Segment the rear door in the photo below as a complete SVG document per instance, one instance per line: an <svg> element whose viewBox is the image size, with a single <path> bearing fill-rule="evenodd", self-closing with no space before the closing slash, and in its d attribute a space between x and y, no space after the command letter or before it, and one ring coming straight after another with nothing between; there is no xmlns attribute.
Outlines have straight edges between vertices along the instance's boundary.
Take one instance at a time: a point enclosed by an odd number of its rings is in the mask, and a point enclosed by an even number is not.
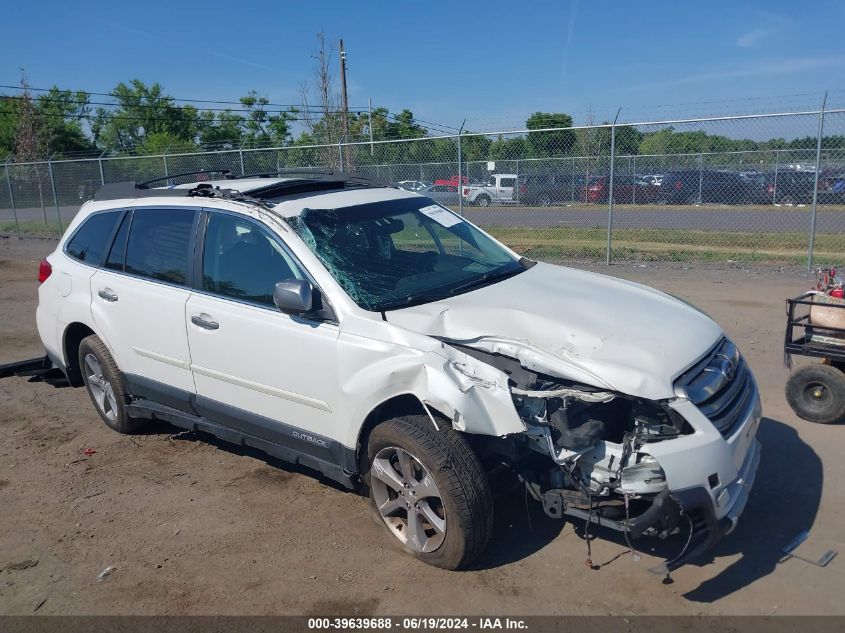
<svg viewBox="0 0 845 633"><path fill-rule="evenodd" d="M179 408L185 408L194 391L184 318L185 308L190 292L187 284L192 272L192 252L198 214L196 209L177 207L173 208L139 208L125 215L104 265L91 278L92 311L94 320L104 335L116 361L126 375L131 392Z"/></svg>

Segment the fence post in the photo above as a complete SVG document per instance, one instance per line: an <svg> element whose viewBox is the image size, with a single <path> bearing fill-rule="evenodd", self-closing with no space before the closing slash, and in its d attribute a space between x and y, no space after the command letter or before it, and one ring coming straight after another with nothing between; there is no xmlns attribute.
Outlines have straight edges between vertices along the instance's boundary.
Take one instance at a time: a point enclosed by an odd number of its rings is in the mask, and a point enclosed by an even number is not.
<svg viewBox="0 0 845 633"><path fill-rule="evenodd" d="M105 185L104 170L103 166L102 157L102 152L101 154L98 158L98 163L99 171L101 179L101 185Z"/></svg>
<svg viewBox="0 0 845 633"><path fill-rule="evenodd" d="M239 149L239 157L240 161L241 175L245 175L244 158L243 153L243 149L241 146Z"/></svg>
<svg viewBox="0 0 845 633"><path fill-rule="evenodd" d="M165 177L169 177L168 164L166 154L163 154L162 157L163 161L164 173Z"/></svg>
<svg viewBox="0 0 845 633"><path fill-rule="evenodd" d="M10 198L10 202L14 218L15 223L16 235L19 240L20 238L20 231L17 213L15 204L12 184L10 174L9 168L8 161L6 161L5 166L5 170L6 176L9 192Z"/></svg>
<svg viewBox="0 0 845 633"><path fill-rule="evenodd" d="M55 182L52 165L52 161L48 159L48 167L52 191L54 199L56 209L59 232L60 238L63 233L63 228L62 221L60 215L60 209Z"/></svg>
<svg viewBox="0 0 845 633"><path fill-rule="evenodd" d="M808 266L807 270L808 274L812 272L814 246L816 231L817 207L818 184L820 167L820 158L821 152L827 91L826 90L819 115L818 133L815 164L814 185L812 204L810 229L808 253Z"/></svg>
<svg viewBox="0 0 845 633"><path fill-rule="evenodd" d="M461 137L465 122L465 118L458 132L457 141L457 185L458 197L459 215L463 217L463 192L462 169L462 156Z"/></svg>
<svg viewBox="0 0 845 633"><path fill-rule="evenodd" d="M606 257L606 265L610 266L611 257L612 231L614 196L615 162L615 143L616 123L621 110L621 106L617 111L611 129L611 141L610 164L609 183L608 206L607 244Z"/></svg>
<svg viewBox="0 0 845 633"><path fill-rule="evenodd" d="M776 159L774 173L773 186L772 205L776 204L777 186L778 175L779 163L779 150L775 150L775 157Z"/></svg>
<svg viewBox="0 0 845 633"><path fill-rule="evenodd" d="M344 166L343 151L342 138L338 144L338 151L339 169L340 173L344 171Z"/></svg>

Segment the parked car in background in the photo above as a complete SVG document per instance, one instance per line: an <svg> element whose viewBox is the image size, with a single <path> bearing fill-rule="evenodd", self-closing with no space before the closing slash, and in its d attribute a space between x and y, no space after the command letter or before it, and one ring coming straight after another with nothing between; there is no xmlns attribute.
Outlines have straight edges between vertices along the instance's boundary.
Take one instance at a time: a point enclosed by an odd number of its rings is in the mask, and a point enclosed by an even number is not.
<svg viewBox="0 0 845 633"><path fill-rule="evenodd" d="M397 183L397 187L404 190L409 191L419 191L428 187L432 185L431 181L411 180L405 180Z"/></svg>
<svg viewBox="0 0 845 633"><path fill-rule="evenodd" d="M751 180L749 198L751 202L758 204L810 204L812 200L815 181L815 172L789 169L782 169L776 171L760 174Z"/></svg>
<svg viewBox="0 0 845 633"><path fill-rule="evenodd" d="M644 204L656 202L659 187L635 176L614 176L613 203L627 204L640 203ZM610 193L610 176L598 176L590 179L586 189L586 202L593 203L603 203L608 201Z"/></svg>
<svg viewBox="0 0 845 633"><path fill-rule="evenodd" d="M644 182L654 186L661 186L663 179L663 174L647 174L637 177Z"/></svg>
<svg viewBox="0 0 845 633"><path fill-rule="evenodd" d="M687 204L710 203L735 204L748 202L751 189L751 182L736 172L716 170L685 169L669 171L665 174L656 199L657 202L667 204Z"/></svg>
<svg viewBox="0 0 845 633"><path fill-rule="evenodd" d="M546 206L583 199L586 182L586 176L579 174L565 174L545 173L520 175L518 187L515 196L517 202L526 205Z"/></svg>
<svg viewBox="0 0 845 633"><path fill-rule="evenodd" d="M461 183L465 185L470 183L469 177L463 176L453 175L446 179L436 179L433 184L438 185L447 185L457 187Z"/></svg>
<svg viewBox="0 0 845 633"><path fill-rule="evenodd" d="M430 185L422 189L416 191L416 193L425 196L442 205L457 205L459 202L459 194L457 186L445 185Z"/></svg>
<svg viewBox="0 0 845 633"><path fill-rule="evenodd" d="M489 177L488 183L483 184L467 185L462 186L462 195L467 203L484 207L490 206L492 204L512 204L516 202L514 198L514 189L517 179L517 174L494 174Z"/></svg>

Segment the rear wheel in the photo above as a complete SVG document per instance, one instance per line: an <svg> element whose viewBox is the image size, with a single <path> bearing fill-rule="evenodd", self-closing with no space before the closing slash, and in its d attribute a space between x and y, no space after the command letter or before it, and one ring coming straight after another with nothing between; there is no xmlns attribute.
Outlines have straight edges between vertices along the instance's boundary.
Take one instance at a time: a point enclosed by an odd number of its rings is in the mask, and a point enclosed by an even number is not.
<svg viewBox="0 0 845 633"><path fill-rule="evenodd" d="M489 197L485 195L480 195L476 200L476 204L481 207L489 207L491 203L491 199Z"/></svg>
<svg viewBox="0 0 845 633"><path fill-rule="evenodd" d="M786 386L786 397L789 404L798 416L808 421L825 424L845 420L845 374L839 369L829 365L816 364L796 370L790 377Z"/></svg>
<svg viewBox="0 0 845 633"><path fill-rule="evenodd" d="M492 534L493 506L489 484L477 457L461 435L450 428L435 429L427 416L407 416L386 421L373 430L368 441L364 480L369 490L369 507L374 520L386 529L392 542L427 564L453 570L467 566L484 550Z"/></svg>
<svg viewBox="0 0 845 633"><path fill-rule="evenodd" d="M126 408L130 400L124 377L105 345L96 335L90 335L81 341L79 348L80 369L86 389L98 413L105 424L114 430L124 434L137 432L145 426L148 420L129 417Z"/></svg>
<svg viewBox="0 0 845 633"><path fill-rule="evenodd" d="M547 194L542 194L539 199L539 205L543 207L547 207L551 206L552 202L551 197Z"/></svg>

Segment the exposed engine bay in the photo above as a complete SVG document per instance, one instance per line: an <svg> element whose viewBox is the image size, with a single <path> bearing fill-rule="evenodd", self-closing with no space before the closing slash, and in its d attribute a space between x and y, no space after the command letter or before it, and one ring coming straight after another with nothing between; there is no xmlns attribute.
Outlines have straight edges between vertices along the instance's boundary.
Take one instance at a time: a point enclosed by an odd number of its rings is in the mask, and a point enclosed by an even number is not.
<svg viewBox="0 0 845 633"><path fill-rule="evenodd" d="M572 516L597 524L622 531L628 540L650 535L664 538L679 529L683 517L682 508L670 495L665 473L654 457L649 454L649 445L694 432L685 419L663 402L640 399L569 382L526 369L517 360L460 345L461 351L502 371L507 375L515 407L528 432L512 437L515 441L493 446L516 472L532 497L541 503L546 514L553 518Z"/></svg>

